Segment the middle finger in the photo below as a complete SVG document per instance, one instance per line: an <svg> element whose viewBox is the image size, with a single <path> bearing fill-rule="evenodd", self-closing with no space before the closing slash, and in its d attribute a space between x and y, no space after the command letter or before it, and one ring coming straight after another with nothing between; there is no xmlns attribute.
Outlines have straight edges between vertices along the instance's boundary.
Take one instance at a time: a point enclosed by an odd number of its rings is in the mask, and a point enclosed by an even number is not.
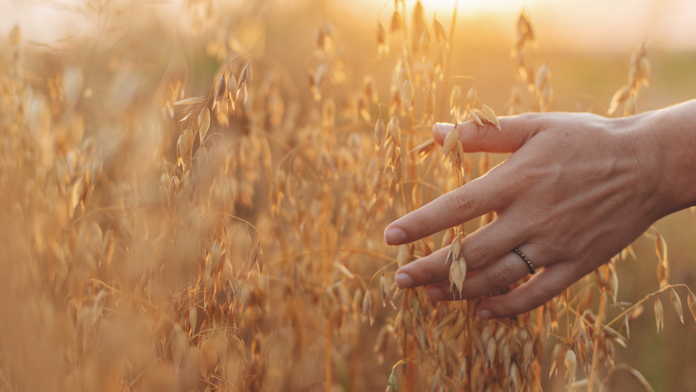
<svg viewBox="0 0 696 392"><path fill-rule="evenodd" d="M476 231L463 239L461 251L467 265L467 271L474 271L503 256L516 246L529 240L530 232L517 224L520 220L505 215L499 217L492 222ZM400 288L408 288L436 283L448 279L450 263L445 264L445 260L451 246L447 246L429 255L404 266L397 271L395 278Z"/></svg>

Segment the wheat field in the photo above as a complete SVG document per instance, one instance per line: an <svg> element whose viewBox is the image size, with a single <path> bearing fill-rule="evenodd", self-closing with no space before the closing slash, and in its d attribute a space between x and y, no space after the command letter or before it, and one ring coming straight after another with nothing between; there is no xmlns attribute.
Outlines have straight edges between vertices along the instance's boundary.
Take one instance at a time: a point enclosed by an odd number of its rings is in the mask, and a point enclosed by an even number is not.
<svg viewBox="0 0 696 392"><path fill-rule="evenodd" d="M500 39L472 15L457 18L465 4L457 4L450 14L433 13L427 3L398 1L372 5L367 18L341 17L344 4L325 2L291 5L265 1L185 0L174 10L156 2L108 0L69 3L64 10L94 24L90 34L63 37L48 45L29 40L21 23L0 34L0 223L0 392L7 391L529 391L688 390L696 387L687 375L694 361L696 298L689 287L696 279L686 263L695 259L693 214L686 210L657 224L609 262L538 309L511 319L479 320L473 312L479 299L432 303L422 288L399 290L394 282L395 269L452 243L450 280L455 292L466 284L466 263L457 249L463 237L495 219L495 212L412 244L388 247L382 236L387 223L482 175L507 157L501 154L465 153L455 135L441 147L430 137L434 122L472 121L501 129L497 117L530 112L589 111L609 116L628 116L687 98L696 81L685 72L696 63L692 54L653 53L643 37L611 59L545 51L531 11L521 9ZM682 75L682 83L667 76Z"/></svg>

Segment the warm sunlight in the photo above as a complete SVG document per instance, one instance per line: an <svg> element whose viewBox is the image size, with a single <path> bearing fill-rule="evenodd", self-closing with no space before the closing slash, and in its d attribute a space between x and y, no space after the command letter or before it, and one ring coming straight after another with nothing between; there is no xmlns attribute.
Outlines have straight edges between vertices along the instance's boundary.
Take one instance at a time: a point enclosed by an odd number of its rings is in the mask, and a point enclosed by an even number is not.
<svg viewBox="0 0 696 392"><path fill-rule="evenodd" d="M438 13L444 12L451 13L457 3L458 3L459 12L496 11L513 10L516 12L520 9L540 1L541 0L454 0L426 0L421 2L426 8ZM409 0L406 4L415 3L415 1Z"/></svg>
<svg viewBox="0 0 696 392"><path fill-rule="evenodd" d="M0 0L0 392L416 392L521 392L696 391L696 141L696 0Z"/></svg>
<svg viewBox="0 0 696 392"><path fill-rule="evenodd" d="M447 27L450 23L452 12L457 4L458 18L464 20L468 18L479 22L483 19L489 19L489 27L500 27L502 34L511 35L509 25L521 9L525 9L536 21L535 26L545 41L545 46L566 50L571 48L579 50L594 52L612 52L634 46L643 40L650 43L652 47L681 50L692 48L696 48L696 24L692 23L692 17L696 12L696 2L681 0L660 1L656 0L614 0L609 2L602 0L424 0L423 4L430 18L434 12ZM362 16L378 15L385 19L385 10L393 6L393 1L389 0L379 3L378 12L374 14L365 11L367 6L372 6L376 2L369 0L357 0L347 6L354 12ZM415 0L407 0L406 3L409 8L415 4Z"/></svg>

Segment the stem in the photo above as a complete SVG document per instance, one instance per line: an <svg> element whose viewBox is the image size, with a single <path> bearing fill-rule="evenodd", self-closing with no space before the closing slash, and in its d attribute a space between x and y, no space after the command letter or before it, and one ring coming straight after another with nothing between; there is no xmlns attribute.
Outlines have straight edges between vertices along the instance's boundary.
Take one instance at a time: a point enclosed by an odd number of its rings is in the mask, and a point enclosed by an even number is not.
<svg viewBox="0 0 696 392"><path fill-rule="evenodd" d="M349 375L348 392L357 392L357 382L359 375L358 371L359 361L359 353L355 345L351 351L349 366ZM361 331L360 326L355 330L357 330L358 338Z"/></svg>
<svg viewBox="0 0 696 392"><path fill-rule="evenodd" d="M639 301L621 313L615 318L613 320L606 324L606 326L610 326L616 322L620 320L628 313L632 311L644 302L660 293L665 292L666 290L678 287L685 287L691 292L690 288L685 284L674 284L672 285L668 285L664 287L659 290L649 294Z"/></svg>
<svg viewBox="0 0 696 392"><path fill-rule="evenodd" d="M454 31L456 23L457 14L458 6L458 0L455 1L455 2L449 35L449 47L445 67L444 80L444 84L441 99L440 109L438 118L442 119L443 115L443 111L445 107L446 103L448 88L448 81L450 69L454 39Z"/></svg>
<svg viewBox="0 0 696 392"><path fill-rule="evenodd" d="M332 310L330 306L327 306L326 335L325 360L326 371L325 378L325 387L326 392L331 392L332 382L332 368L331 354L332 344ZM332 268L328 252L323 252L323 265L322 272L324 284L327 288L331 286L331 272ZM327 248L327 234L324 232L321 237L321 241L324 248Z"/></svg>
<svg viewBox="0 0 696 392"><path fill-rule="evenodd" d="M590 372L588 379L588 387L587 392L593 392L594 384L594 379L596 375L599 359L598 361L599 351L599 340L601 336L602 326L602 320L604 316L606 304L606 296L604 292L600 290L599 312L596 320L594 332L593 347L593 354L591 367Z"/></svg>
<svg viewBox="0 0 696 392"><path fill-rule="evenodd" d="M325 380L326 388L326 392L331 392L332 388L331 382L332 378L331 365L332 331L332 325L331 320L332 316L329 308L328 314L328 318L326 322L326 344L325 355L326 371Z"/></svg>
<svg viewBox="0 0 696 392"><path fill-rule="evenodd" d="M406 387L407 385L406 392L413 392L415 385L415 376L414 361L408 361L407 369L407 373L408 377ZM412 336L407 339L409 340L408 347L409 353L415 353L415 338ZM408 354L406 357L408 358Z"/></svg>

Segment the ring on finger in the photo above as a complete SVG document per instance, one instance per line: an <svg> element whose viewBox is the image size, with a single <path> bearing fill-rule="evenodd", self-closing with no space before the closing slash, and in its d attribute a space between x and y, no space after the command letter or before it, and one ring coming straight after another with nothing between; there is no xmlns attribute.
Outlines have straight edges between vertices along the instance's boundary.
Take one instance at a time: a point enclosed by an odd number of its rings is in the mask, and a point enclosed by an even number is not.
<svg viewBox="0 0 696 392"><path fill-rule="evenodd" d="M536 270L531 261L517 248L513 249L513 251L519 255L524 261L527 265L530 273L532 275L536 273Z"/></svg>

